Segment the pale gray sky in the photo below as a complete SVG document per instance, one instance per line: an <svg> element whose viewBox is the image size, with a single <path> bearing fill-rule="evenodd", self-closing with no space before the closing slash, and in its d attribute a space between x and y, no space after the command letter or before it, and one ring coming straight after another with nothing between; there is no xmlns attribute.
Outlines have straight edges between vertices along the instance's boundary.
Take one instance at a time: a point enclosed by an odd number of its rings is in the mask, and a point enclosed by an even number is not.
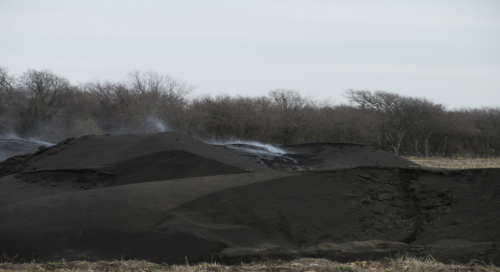
<svg viewBox="0 0 500 272"><path fill-rule="evenodd" d="M346 89L381 90L413 96L425 97L453 108L460 107L500 106L500 0L378 0L329 1L323 0L204 0L87 0L83 1L53 0L0 0L0 66L7 66L13 74L20 74L28 69L48 69L76 83L97 79L106 80L121 80L132 70L152 70L181 79L195 86L195 93L227 93L233 95L262 95L275 88L294 89L314 95L318 99L330 98L337 102L346 102L342 95Z"/></svg>

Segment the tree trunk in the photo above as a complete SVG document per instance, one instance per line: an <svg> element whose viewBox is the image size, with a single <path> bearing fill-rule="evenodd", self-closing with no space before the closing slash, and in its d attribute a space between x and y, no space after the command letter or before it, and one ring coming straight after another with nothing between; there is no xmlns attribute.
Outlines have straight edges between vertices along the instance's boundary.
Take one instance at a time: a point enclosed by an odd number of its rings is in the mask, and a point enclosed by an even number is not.
<svg viewBox="0 0 500 272"><path fill-rule="evenodd" d="M425 157L428 158L429 156L429 145L428 140L430 139L426 138L425 137L424 143L425 153Z"/></svg>
<svg viewBox="0 0 500 272"><path fill-rule="evenodd" d="M446 153L447 145L447 135L445 135L445 138L443 148L443 156L446 156L447 152Z"/></svg>

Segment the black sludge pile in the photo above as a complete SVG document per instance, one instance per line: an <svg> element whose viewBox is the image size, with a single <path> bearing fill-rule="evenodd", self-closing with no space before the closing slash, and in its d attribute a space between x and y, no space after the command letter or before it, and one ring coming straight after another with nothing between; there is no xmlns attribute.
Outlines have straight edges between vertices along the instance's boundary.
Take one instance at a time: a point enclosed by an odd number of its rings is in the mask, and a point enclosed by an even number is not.
<svg viewBox="0 0 500 272"><path fill-rule="evenodd" d="M67 140L29 155L14 157L0 163L0 255L45 261L64 260L86 260L143 259L159 262L176 263L210 261L230 263L265 258L323 257L339 261L374 259L405 252L419 256L431 254L436 260L466 262L474 259L500 264L500 222L500 169L459 170L426 169L405 160L365 145L322 143L284 146L278 151L244 144L212 146L177 132L112 136L88 136Z"/></svg>

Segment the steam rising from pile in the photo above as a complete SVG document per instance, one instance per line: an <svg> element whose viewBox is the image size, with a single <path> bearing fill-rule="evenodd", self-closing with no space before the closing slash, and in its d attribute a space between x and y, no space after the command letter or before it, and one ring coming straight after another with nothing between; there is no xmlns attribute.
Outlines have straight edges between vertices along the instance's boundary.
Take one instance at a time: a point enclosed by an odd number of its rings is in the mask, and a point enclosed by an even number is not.
<svg viewBox="0 0 500 272"><path fill-rule="evenodd" d="M38 144L45 146L53 146L54 144L31 137L29 138L21 138L14 134L8 134L4 135L0 135L0 139L5 139L7 140L12 139L24 141L30 142Z"/></svg>
<svg viewBox="0 0 500 272"><path fill-rule="evenodd" d="M17 155L36 152L40 146L53 146L54 144L34 138L29 138L25 139L18 136L14 134L7 134L5 135L0 135L0 161L6 160L10 157Z"/></svg>
<svg viewBox="0 0 500 272"><path fill-rule="evenodd" d="M211 141L207 142L217 147L234 152L241 156L245 157L266 167L280 170L291 169L296 167L299 163L291 157L294 154L276 146L253 141L230 140L228 141ZM292 170L298 170L297 168Z"/></svg>
<svg viewBox="0 0 500 272"><path fill-rule="evenodd" d="M231 140L229 141L212 141L206 142L215 145L222 145L230 147L236 149L240 149L248 152L267 155L280 156L287 154L285 150L270 144L266 144L254 141Z"/></svg>
<svg viewBox="0 0 500 272"><path fill-rule="evenodd" d="M157 131L155 132L164 132L171 131L170 127L164 122L157 117L155 116L151 116L147 118L147 123L152 124L154 128L155 127Z"/></svg>

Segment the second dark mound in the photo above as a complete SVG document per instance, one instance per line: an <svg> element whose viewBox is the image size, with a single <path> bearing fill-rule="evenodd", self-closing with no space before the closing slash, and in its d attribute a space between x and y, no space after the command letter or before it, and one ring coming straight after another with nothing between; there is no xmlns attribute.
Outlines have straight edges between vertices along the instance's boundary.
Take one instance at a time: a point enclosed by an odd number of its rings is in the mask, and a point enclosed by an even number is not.
<svg viewBox="0 0 500 272"><path fill-rule="evenodd" d="M291 145L286 145L271 149L265 146L258 146L251 143L230 143L222 145L214 145L224 150L246 158L262 165L276 170L283 171L325 169L335 169L345 167L368 166L419 166L419 165L406 159L367 145L351 143L311 143Z"/></svg>
<svg viewBox="0 0 500 272"><path fill-rule="evenodd" d="M145 259L157 262L178 263L212 261L231 263L271 258L323 257L339 261L382 258L399 252L422 256L430 254L440 261L468 262L475 259L498 264L500 259L499 202L499 169L460 170L424 169L408 161L365 145L324 143L284 146L279 149L240 144L235 146L212 146L179 133L166 133L107 136L90 136L67 140L49 148L43 148L34 154L15 157L0 163L0 251L3 255L44 261L77 260ZM291 165L302 171L286 171Z"/></svg>
<svg viewBox="0 0 500 272"><path fill-rule="evenodd" d="M7 255L51 261L62 259L77 260L145 259L159 262L176 263L213 261L230 263L270 258L292 259L299 257L321 257L339 261L354 261L358 259L375 259L400 253L407 253L425 257L430 254L439 261L469 262L474 259L496 264L500 259L500 234L498 230L500 205L497 199L499 169L449 171L394 167L359 167L348 169L271 173L250 173L150 182L109 187L33 199L0 208L0 217L4 219L0 225L0 250Z"/></svg>
<svg viewBox="0 0 500 272"><path fill-rule="evenodd" d="M68 139L52 147L43 148L32 154L16 156L0 163L0 207L31 199L72 192L120 185L146 182L207 176L255 172L272 172L273 170L233 154L222 151L210 145L176 132L166 133L105 136L88 136L72 139Z"/></svg>

